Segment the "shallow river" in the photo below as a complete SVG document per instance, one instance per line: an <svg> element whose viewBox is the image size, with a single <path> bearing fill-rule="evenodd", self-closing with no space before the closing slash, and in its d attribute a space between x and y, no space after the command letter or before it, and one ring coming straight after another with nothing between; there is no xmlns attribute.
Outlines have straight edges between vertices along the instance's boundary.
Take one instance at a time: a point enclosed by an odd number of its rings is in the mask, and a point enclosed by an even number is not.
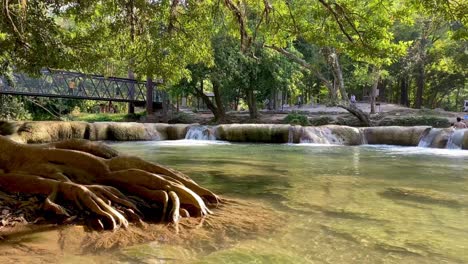
<svg viewBox="0 0 468 264"><path fill-rule="evenodd" d="M263 234L253 239L243 240L232 246L218 251L207 252L194 248L183 249L184 254L177 254L170 250L145 245L143 250L134 249L125 251L143 260L148 252L161 258L175 259L181 262L190 261L205 263L468 263L468 151L380 146L360 146L356 147L312 145L229 144L193 141L168 141L164 142L120 143L112 145L121 151L165 164L187 173L199 183L222 195L265 202L267 207L287 215L283 228L267 235Z"/></svg>
<svg viewBox="0 0 468 264"><path fill-rule="evenodd" d="M56 252L59 256L50 260L67 263L239 263L468 263L468 151L384 146L341 146L307 145L233 144L219 142L183 141L111 143L121 152L164 164L184 172L204 186L223 196L260 203L269 210L281 215L281 225L273 231L260 233L247 238L235 239L236 234L229 233L235 242L217 249L204 250L203 241L186 246L151 242L97 255L80 255L60 253L60 245L55 249L44 249L26 253L35 247L34 241L61 241L56 231L34 234L35 240L27 236L9 244L0 245L0 257L3 249L5 263L32 262L45 261L47 253L52 257ZM23 252L21 258L15 252ZM10 253L5 250L17 248Z"/></svg>

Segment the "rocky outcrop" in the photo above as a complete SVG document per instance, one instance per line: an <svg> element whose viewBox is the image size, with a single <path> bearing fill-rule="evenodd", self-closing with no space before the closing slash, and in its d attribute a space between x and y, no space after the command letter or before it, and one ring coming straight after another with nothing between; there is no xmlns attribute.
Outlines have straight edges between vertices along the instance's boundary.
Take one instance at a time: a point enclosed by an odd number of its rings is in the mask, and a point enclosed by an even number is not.
<svg viewBox="0 0 468 264"><path fill-rule="evenodd" d="M287 143L288 141L289 131L290 125L282 125L260 124L232 124L228 125L220 125L216 127L215 134L217 139L235 142L251 142L274 143Z"/></svg>
<svg viewBox="0 0 468 264"><path fill-rule="evenodd" d="M235 142L270 143L305 143L351 145L370 144L378 144L408 146L415 146L439 148L455 148L468 149L468 129L462 130L455 130L451 128L442 129L425 126L406 127L400 126L358 128L347 126L332 125L318 126L296 126L280 124L228 124L230 125L204 126L210 136L195 138L202 139L221 140ZM177 140L186 138L190 139L189 129L199 128L199 124L175 124L120 122L99 122L95 123L77 122L44 121L18 122L4 122L0 123L0 135L5 135L17 142L30 143L41 143L54 142L69 139L87 139L95 141L101 140L124 141L151 140Z"/></svg>
<svg viewBox="0 0 468 264"><path fill-rule="evenodd" d="M412 146L418 146L419 142L424 131L431 127L423 126L409 127L393 126L388 127L371 127L361 128L361 129L368 144L384 144L389 145Z"/></svg>

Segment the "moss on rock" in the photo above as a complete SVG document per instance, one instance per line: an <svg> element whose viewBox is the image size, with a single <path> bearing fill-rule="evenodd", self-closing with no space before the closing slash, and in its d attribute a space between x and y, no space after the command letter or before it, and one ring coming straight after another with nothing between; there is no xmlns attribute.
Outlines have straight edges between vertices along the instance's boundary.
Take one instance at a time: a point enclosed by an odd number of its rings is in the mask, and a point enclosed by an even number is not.
<svg viewBox="0 0 468 264"><path fill-rule="evenodd" d="M282 125L260 124L233 124L229 125L221 125L216 127L216 135L218 139L236 142L252 142L275 143L287 143L288 141L289 131L290 125Z"/></svg>
<svg viewBox="0 0 468 264"><path fill-rule="evenodd" d="M362 131L368 144L384 144L389 145L412 146L418 146L422 133L429 127L423 126L409 127L393 126L388 127L373 127L361 128L361 132Z"/></svg>
<svg viewBox="0 0 468 264"><path fill-rule="evenodd" d="M166 127L167 139L170 140L175 140L184 139L186 134L188 130L191 125L187 124L175 124Z"/></svg>
<svg viewBox="0 0 468 264"><path fill-rule="evenodd" d="M149 138L146 132L145 126L141 123L110 123L107 129L107 139L110 140L125 141L148 140Z"/></svg>
<svg viewBox="0 0 468 264"><path fill-rule="evenodd" d="M377 126L430 126L439 128L443 128L450 127L450 121L446 118L434 116L408 116L406 117L386 117L379 121Z"/></svg>

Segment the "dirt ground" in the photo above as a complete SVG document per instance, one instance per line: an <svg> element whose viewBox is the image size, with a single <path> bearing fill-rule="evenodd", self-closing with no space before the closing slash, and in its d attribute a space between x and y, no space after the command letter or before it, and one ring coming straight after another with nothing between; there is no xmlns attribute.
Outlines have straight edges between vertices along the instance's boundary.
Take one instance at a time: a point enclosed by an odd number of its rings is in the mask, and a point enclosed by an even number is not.
<svg viewBox="0 0 468 264"><path fill-rule="evenodd" d="M301 107L294 106L292 107L285 107L279 110L259 110L260 116L254 120L250 119L248 111L232 111L227 113L228 119L225 123L257 123L276 124L283 123L283 119L289 114L293 112L297 112L308 117L312 125L337 124L359 126L357 119L351 115L344 109L337 107L328 107L325 105L315 104L313 105L305 105ZM443 111L443 109L414 109L395 104L386 103L382 103L376 106L376 114L371 115L371 119L375 125L432 125L438 127L446 127L455 122L457 115L468 120L468 113ZM181 109L179 115L176 113L171 121L173 123L188 123L213 124L213 114L209 111L198 111L195 113L190 109ZM357 103L358 108L366 112L370 113L370 105L367 103ZM182 114L185 120L179 120ZM313 120L319 120L318 123Z"/></svg>

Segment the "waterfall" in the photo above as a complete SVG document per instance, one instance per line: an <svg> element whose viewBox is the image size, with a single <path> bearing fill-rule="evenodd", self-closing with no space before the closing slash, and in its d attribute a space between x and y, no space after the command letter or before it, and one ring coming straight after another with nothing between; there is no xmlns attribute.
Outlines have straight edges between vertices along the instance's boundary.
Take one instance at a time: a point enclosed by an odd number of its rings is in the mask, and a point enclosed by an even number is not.
<svg viewBox="0 0 468 264"><path fill-rule="evenodd" d="M429 128L422 133L418 146L419 147L445 148L447 149L462 149L463 142L465 134L468 130L468 129L458 129L448 128L444 129L436 128Z"/></svg>
<svg viewBox="0 0 468 264"><path fill-rule="evenodd" d="M465 134L468 129L455 129L450 135L447 142L446 148L449 149L460 149L462 148L463 140Z"/></svg>
<svg viewBox="0 0 468 264"><path fill-rule="evenodd" d="M187 132L185 139L196 140L216 140L216 137L214 131L212 127L204 126L200 126L196 125L198 126L191 126Z"/></svg>
<svg viewBox="0 0 468 264"><path fill-rule="evenodd" d="M300 139L300 143L306 143L327 144L342 144L342 140L333 133L332 132L328 127L304 127L303 133Z"/></svg>
<svg viewBox="0 0 468 264"><path fill-rule="evenodd" d="M418 147L431 147L431 145L435 138L442 130L437 128L428 128L427 130L422 133L424 134L422 134L419 142Z"/></svg>
<svg viewBox="0 0 468 264"><path fill-rule="evenodd" d="M288 130L288 144L293 144L294 142L294 127L290 127Z"/></svg>
<svg viewBox="0 0 468 264"><path fill-rule="evenodd" d="M367 139L363 130L361 129L359 129L359 137L360 145L367 145L368 143Z"/></svg>

